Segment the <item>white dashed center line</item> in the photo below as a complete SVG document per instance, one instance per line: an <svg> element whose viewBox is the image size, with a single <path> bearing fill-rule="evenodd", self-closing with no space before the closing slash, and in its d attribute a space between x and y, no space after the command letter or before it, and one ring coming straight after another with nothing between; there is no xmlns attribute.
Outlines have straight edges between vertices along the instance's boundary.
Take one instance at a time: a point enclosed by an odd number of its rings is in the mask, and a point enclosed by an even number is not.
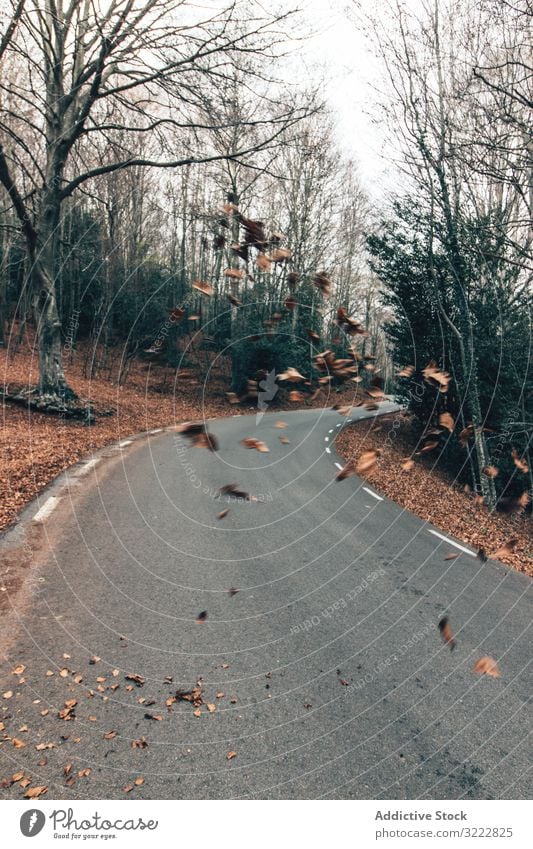
<svg viewBox="0 0 533 849"><path fill-rule="evenodd" d="M326 453L330 454L331 452L330 446L329 448L327 445L325 449Z"/></svg>
<svg viewBox="0 0 533 849"><path fill-rule="evenodd" d="M329 437L326 437L324 438L326 442L329 442Z"/></svg>
<svg viewBox="0 0 533 849"><path fill-rule="evenodd" d="M431 534L435 536L458 549L467 554L474 557L478 555L467 548L462 546L444 535L434 530L428 529Z"/></svg>
<svg viewBox="0 0 533 849"><path fill-rule="evenodd" d="M339 463L335 462L335 466L340 470L342 470L343 467Z"/></svg>

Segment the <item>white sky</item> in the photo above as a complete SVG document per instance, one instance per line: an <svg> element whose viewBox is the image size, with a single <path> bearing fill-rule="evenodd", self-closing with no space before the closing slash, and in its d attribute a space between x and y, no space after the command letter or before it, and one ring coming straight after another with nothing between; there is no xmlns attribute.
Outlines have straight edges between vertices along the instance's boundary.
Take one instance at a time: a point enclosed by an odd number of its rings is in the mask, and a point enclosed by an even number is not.
<svg viewBox="0 0 533 849"><path fill-rule="evenodd" d="M302 46L302 54L311 66L323 66L330 81L327 86L326 97L334 116L337 132L337 139L342 149L356 160L364 187L372 198L380 197L393 184L392 166L384 155L385 148L384 135L375 121L377 115L373 102L377 98L371 86L377 84L380 76L379 62L373 55L365 36L356 25L353 4L348 0L304 0L303 6L308 23L317 34ZM375 119L372 123L370 112Z"/></svg>

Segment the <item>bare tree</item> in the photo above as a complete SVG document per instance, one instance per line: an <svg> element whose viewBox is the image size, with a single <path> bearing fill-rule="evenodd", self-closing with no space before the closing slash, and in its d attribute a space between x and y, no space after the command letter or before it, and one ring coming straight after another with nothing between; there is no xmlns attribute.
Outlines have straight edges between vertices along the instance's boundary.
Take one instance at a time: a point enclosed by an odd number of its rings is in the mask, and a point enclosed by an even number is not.
<svg viewBox="0 0 533 849"><path fill-rule="evenodd" d="M276 15L266 14L259 3L234 2L199 20L197 8L186 0L110 0L101 4L86 0L29 0L16 6L2 42L4 74L0 86L0 181L8 194L24 235L31 272L32 299L39 346L40 381L32 399L41 405L62 403L74 397L65 379L61 354L61 332L56 293L58 237L62 203L92 179L128 168L173 168L225 159L235 161L255 151L268 148L284 130L305 115L305 107L280 110L274 118L251 117L249 124L256 131L253 139L237 140L231 148L220 153L212 143L212 134L221 129L220 123L198 117L243 56L260 55L267 64L276 54L292 12ZM137 139L147 139L142 156L137 153ZM121 146L110 149L115 134L121 134ZM102 154L100 143L103 138L111 144Z"/></svg>

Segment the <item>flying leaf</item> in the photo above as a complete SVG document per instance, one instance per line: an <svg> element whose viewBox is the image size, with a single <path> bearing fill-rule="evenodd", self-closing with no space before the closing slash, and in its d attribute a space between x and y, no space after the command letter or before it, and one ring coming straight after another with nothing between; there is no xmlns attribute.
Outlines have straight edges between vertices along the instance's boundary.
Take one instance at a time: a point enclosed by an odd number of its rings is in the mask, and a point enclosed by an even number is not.
<svg viewBox="0 0 533 849"><path fill-rule="evenodd" d="M450 648L452 650L455 648L456 644L448 617L445 616L441 618L438 624L438 627L441 634L443 640Z"/></svg>
<svg viewBox="0 0 533 849"><path fill-rule="evenodd" d="M485 674L496 678L501 677L501 673L497 663L491 656L483 656L474 664L473 671L479 674Z"/></svg>

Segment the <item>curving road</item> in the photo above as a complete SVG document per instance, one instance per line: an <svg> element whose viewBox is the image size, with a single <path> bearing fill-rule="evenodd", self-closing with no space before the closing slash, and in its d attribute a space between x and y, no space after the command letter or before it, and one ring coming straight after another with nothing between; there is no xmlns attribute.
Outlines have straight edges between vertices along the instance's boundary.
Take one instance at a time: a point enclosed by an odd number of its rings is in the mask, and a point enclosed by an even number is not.
<svg viewBox="0 0 533 849"><path fill-rule="evenodd" d="M334 435L346 421L330 409L255 416L236 416L209 423L221 443L218 453L190 448L180 435L167 430L126 443L71 473L57 485L53 512L44 511L39 555L12 611L2 619L2 643L6 648L0 691L12 690L12 697L1 700L0 779L21 768L49 788L47 798L525 798L532 793L528 780L527 711L531 580L495 562L484 563L435 535L427 524L383 498L357 476L336 483ZM473 674L473 663L485 653L497 658L503 673L499 679ZM258 500L227 503L216 496L220 487L233 481ZM441 642L436 623L447 612L459 646L452 652ZM201 679L201 706L185 701L165 704L177 689L188 690ZM266 441L270 453L245 450L239 442L250 435ZM75 699L74 721L57 717L67 699ZM0 789L3 798L20 798L24 791L17 785ZM127 794L122 788L139 775L145 782ZM61 771L72 762L70 787ZM204 624L194 622L200 611L208 611ZM27 666L21 674L10 673L18 662ZM288 423L283 431L272 426L279 418ZM450 562L443 559L452 550L460 556ZM394 404L383 404L380 412L395 411ZM125 679L128 674L143 676L137 682ZM131 747L143 737L147 747ZM353 419L369 415L354 409Z"/></svg>

